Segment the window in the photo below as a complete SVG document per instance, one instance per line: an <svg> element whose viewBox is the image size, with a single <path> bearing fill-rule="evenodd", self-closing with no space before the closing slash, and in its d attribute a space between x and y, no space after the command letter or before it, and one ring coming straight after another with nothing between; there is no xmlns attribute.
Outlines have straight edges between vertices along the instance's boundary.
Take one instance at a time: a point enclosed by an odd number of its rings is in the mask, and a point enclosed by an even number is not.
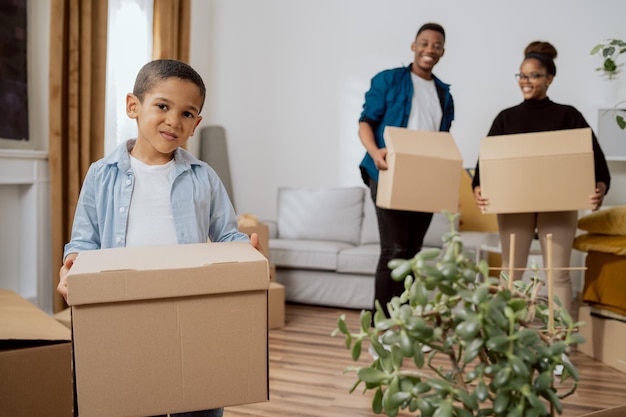
<svg viewBox="0 0 626 417"><path fill-rule="evenodd" d="M152 40L153 0L109 0L107 62L106 77L105 124L104 155L110 154L117 145L130 138L136 137L137 133L135 120L129 119L125 109L125 100L126 94L132 91L136 74L143 65L152 59Z"/></svg>
<svg viewBox="0 0 626 417"><path fill-rule="evenodd" d="M29 141L29 132L27 50L27 9L26 0L15 0L10 2L6 1L0 2L0 48L0 139L23 141Z"/></svg>

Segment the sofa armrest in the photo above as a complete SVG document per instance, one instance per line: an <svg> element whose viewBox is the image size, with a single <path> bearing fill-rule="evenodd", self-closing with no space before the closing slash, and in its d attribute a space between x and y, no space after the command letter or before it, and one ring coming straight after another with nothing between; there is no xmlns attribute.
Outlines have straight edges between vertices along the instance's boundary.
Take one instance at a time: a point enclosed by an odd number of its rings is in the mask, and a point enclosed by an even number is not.
<svg viewBox="0 0 626 417"><path fill-rule="evenodd" d="M277 221L273 220L265 220L262 222L268 225L269 239L274 239L278 238L278 232Z"/></svg>

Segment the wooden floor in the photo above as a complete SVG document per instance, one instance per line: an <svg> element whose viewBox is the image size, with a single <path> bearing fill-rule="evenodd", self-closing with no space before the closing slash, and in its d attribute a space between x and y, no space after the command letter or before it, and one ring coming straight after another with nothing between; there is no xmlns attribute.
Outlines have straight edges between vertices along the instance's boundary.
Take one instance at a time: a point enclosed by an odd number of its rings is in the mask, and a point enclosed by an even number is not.
<svg viewBox="0 0 626 417"><path fill-rule="evenodd" d="M353 362L341 336L330 337L339 316L345 313L350 329L357 329L359 311L288 304L286 308L286 324L284 328L270 331L269 338L270 382L270 398L269 402L226 408L224 417L277 417L281 416L300 417L353 417L374 415L370 408L372 393L363 394L360 388L350 395L349 391L356 379L355 374L343 372L346 367L355 365L368 366L371 360L366 351L358 362ZM564 400L563 417L577 417L590 412L626 404L626 374L575 351L570 358L580 373L580 384L576 393ZM413 416L407 412L400 416Z"/></svg>

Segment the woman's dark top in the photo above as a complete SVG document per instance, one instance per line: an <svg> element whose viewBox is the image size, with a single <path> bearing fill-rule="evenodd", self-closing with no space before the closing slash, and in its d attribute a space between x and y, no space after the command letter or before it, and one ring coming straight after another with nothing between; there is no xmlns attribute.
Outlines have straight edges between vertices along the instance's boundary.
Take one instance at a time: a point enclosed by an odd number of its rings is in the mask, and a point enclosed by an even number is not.
<svg viewBox="0 0 626 417"><path fill-rule="evenodd" d="M527 100L516 106L501 111L495 119L489 132L488 136L508 135L513 134L572 129L589 127L582 114L572 106L555 103L548 98L538 100ZM605 183L608 191L610 184L610 174L604 154L592 130L592 141L595 171L595 181ZM477 161L474 177L472 183L472 189L480 185L479 165Z"/></svg>

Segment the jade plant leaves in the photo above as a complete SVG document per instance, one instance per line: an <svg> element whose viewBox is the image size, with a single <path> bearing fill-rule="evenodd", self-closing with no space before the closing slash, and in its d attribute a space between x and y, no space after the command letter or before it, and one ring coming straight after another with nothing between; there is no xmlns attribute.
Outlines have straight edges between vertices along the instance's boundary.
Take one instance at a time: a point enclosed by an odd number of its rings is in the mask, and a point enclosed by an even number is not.
<svg viewBox="0 0 626 417"><path fill-rule="evenodd" d="M516 281L512 290L502 283L509 280L505 273L501 279L488 277L489 268L485 261L476 264L475 255L464 251L462 241L454 228L456 215L448 214L451 226L443 238L444 250L423 250L410 259L395 259L388 263L393 279L404 282L405 293L388 303L388 317L378 302L373 322L371 312L362 312L358 331L350 331L342 315L333 334L343 334L354 361L358 360L365 344L370 344L379 357L368 367L348 368L356 373L356 385L364 382L366 390L373 390L372 411L395 417L402 408L425 417L547 417L553 409L560 414L562 410L561 400L576 391L579 376L575 367L563 358L572 344L585 342L577 331L578 326L558 302L553 312L554 328L548 328L550 314L546 300L536 296L543 281L535 275L529 282ZM563 365L564 370L558 392L554 385L553 371L557 365ZM448 366L441 366L441 358L448 362ZM428 346L432 351L424 353L423 346Z"/></svg>

